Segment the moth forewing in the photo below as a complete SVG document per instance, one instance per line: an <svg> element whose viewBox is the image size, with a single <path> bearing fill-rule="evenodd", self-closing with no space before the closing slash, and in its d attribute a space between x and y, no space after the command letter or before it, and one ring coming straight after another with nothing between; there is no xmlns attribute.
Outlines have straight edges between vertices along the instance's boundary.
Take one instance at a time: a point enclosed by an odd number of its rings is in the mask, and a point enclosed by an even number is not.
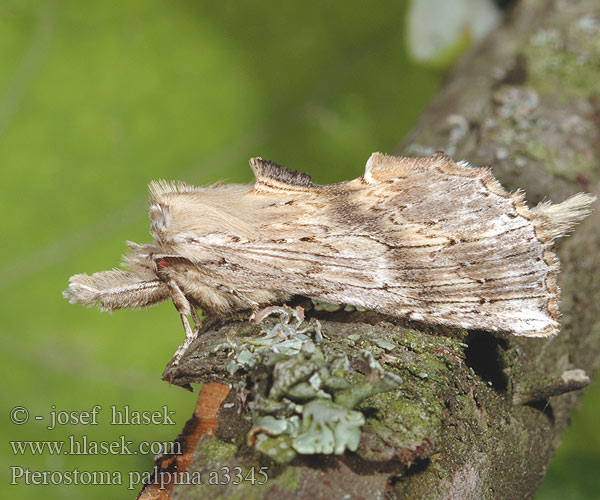
<svg viewBox="0 0 600 500"><path fill-rule="evenodd" d="M152 245L130 245L132 253L124 259L129 270L74 276L66 296L76 303L98 303L102 308L141 307L170 297L182 316L188 345L191 330L185 316L199 307L209 314L222 314L284 302L294 295L367 308L387 315L414 319L422 322L542 337L559 331L559 292L556 281L559 265L553 250L554 239L566 234L589 213L594 195L578 194L556 206L545 202L529 210L521 192L507 193L488 169L476 168L438 153L426 158L402 158L373 153L361 178L332 185L316 186L309 176L254 157L250 163L256 177L255 185L216 185L202 188L179 182L152 182L150 206Z"/></svg>

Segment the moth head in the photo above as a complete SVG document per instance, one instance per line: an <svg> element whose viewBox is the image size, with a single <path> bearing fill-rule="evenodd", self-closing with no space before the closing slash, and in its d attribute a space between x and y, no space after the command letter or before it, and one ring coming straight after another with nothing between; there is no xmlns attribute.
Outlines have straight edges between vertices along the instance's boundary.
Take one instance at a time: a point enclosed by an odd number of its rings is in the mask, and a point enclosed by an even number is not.
<svg viewBox="0 0 600 500"><path fill-rule="evenodd" d="M263 219L258 214L262 206L256 199L248 195L251 190L250 186L233 184L197 187L181 183L168 183L164 181L150 183L151 198L149 212L151 223L151 233L156 242L162 246L192 240L196 243L201 243L205 238L220 235L248 239L256 237L258 233L256 222Z"/></svg>
<svg viewBox="0 0 600 500"><path fill-rule="evenodd" d="M149 216L151 223L150 233L156 241L160 243L163 239L163 235L167 234L169 226L169 220L170 218L168 209L162 203L151 203L149 210Z"/></svg>
<svg viewBox="0 0 600 500"><path fill-rule="evenodd" d="M157 268L154 256L156 254L163 254L165 250L154 244L143 244L141 245L127 240L127 245L130 251L128 254L123 255L122 265L130 271L140 277L143 277L147 279L154 279L158 276L156 274Z"/></svg>

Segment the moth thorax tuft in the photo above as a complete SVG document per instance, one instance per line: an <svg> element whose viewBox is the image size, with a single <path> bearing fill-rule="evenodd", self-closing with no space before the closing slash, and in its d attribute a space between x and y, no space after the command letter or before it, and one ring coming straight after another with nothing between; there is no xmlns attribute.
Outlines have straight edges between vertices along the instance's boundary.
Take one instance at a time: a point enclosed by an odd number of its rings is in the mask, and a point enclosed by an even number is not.
<svg viewBox="0 0 600 500"><path fill-rule="evenodd" d="M155 203L150 206L149 211L149 215L151 222L151 227L150 231L152 236L158 241L162 240L168 229L170 219L167 207L161 204Z"/></svg>

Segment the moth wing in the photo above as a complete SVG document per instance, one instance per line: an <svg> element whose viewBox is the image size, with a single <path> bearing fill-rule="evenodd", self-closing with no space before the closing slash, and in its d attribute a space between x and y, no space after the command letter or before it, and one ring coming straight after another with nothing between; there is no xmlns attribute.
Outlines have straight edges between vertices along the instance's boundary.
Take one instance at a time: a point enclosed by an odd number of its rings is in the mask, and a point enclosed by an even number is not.
<svg viewBox="0 0 600 500"><path fill-rule="evenodd" d="M543 337L558 332L558 261L552 250L554 240L586 215L593 197L580 195L559 205L543 205L531 211L525 204L523 192L507 193L488 169L472 167L464 162L455 163L441 152L426 158L392 157L376 153L369 159L363 178L327 187L314 186L309 176L257 158L250 161L257 179L252 192L223 191L229 207L227 212L200 199L202 210L170 213L170 224L183 226L170 232L169 248L198 265L199 276L208 286L226 293L239 293L260 304L262 296L279 297L284 293L303 295L331 302L356 305L425 322ZM214 222L207 216L214 207ZM252 200L253 206L239 200Z"/></svg>

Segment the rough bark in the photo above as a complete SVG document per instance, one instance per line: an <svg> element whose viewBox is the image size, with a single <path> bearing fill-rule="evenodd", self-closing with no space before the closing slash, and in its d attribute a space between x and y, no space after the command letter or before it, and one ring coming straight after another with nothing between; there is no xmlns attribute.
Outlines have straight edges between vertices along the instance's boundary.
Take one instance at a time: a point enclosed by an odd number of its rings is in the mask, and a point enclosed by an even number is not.
<svg viewBox="0 0 600 500"><path fill-rule="evenodd" d="M200 471L204 485L174 485L171 498L267 498L532 499L581 393L600 363L600 210L596 210L573 234L560 243L562 303L562 330L552 339L518 338L396 322L366 312L323 312L306 308L308 317L319 318L326 337L320 345L325 353L344 355L350 360L347 377L357 388L370 377L357 351L367 349L389 371L403 378L400 388L371 396L355 406L366 418L357 450L340 455L299 455L287 464L279 464L248 445L247 436L251 423L246 403L270 382L258 368L241 367L232 376L231 351L217 348L226 339L235 346L262 333L243 316L204 324L204 332L178 366L168 366L164 377L178 385L203 382L231 383L233 389L221 407L216 435L201 438L188 471ZM524 188L531 206L546 197L558 203L577 191L600 192L600 9L597 0L556 1L522 0L502 27L460 61L411 134L397 151L406 155L423 155L439 149L477 165L490 165L498 179L509 189ZM269 480L264 484L208 484L209 473L222 467L267 468Z"/></svg>

